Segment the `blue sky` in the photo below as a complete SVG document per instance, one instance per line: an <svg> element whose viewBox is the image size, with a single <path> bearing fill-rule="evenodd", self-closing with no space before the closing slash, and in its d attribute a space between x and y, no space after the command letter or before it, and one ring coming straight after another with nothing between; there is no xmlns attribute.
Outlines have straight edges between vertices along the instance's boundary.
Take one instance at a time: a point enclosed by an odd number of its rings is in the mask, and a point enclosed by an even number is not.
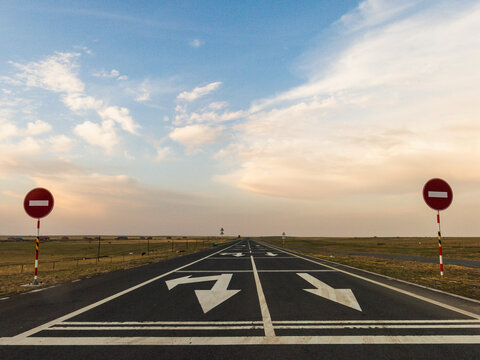
<svg viewBox="0 0 480 360"><path fill-rule="evenodd" d="M378 0L332 2L328 1L240 2L211 1L173 2L0 2L0 210L2 233L29 233L31 225L21 206L24 195L35 186L49 187L56 199L55 209L44 222L46 233L131 234L216 234L221 226L230 234L275 234L360 236L377 235L429 235L435 231L434 216L421 199L421 187L431 177L443 177L451 183L456 199L444 216L447 235L478 235L474 213L478 212L480 173L473 164L478 164L479 111L476 106L479 89L480 2L406 1L400 3Z"/></svg>

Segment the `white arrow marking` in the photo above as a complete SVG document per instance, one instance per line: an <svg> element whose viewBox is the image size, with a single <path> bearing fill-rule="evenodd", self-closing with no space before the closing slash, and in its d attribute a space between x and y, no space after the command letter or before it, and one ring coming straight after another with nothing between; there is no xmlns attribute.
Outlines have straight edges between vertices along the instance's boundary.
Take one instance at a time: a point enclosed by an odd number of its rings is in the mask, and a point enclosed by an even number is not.
<svg viewBox="0 0 480 360"><path fill-rule="evenodd" d="M320 296L329 300L334 301L346 306L362 312L362 310L355 297L351 289L335 289L326 284L314 277L307 273L296 273L298 275L311 284L317 288L313 289L302 289L313 294Z"/></svg>
<svg viewBox="0 0 480 360"><path fill-rule="evenodd" d="M187 276L175 279L165 281L169 291L178 285L182 284L193 283L209 281L216 281L219 279L220 275L208 276L195 278L191 278L192 274Z"/></svg>
<svg viewBox="0 0 480 360"><path fill-rule="evenodd" d="M227 253L221 253L220 255L224 256L227 255L232 255L236 257L240 257L245 255L242 253L231 253L225 252Z"/></svg>
<svg viewBox="0 0 480 360"><path fill-rule="evenodd" d="M266 255L269 256L276 256L278 255L271 252L267 252Z"/></svg>
<svg viewBox="0 0 480 360"><path fill-rule="evenodd" d="M49 206L49 201L47 200L30 200L29 202L29 206Z"/></svg>
<svg viewBox="0 0 480 360"><path fill-rule="evenodd" d="M446 192L432 191L428 191L428 197L435 198L448 198L448 193Z"/></svg>
<svg viewBox="0 0 480 360"><path fill-rule="evenodd" d="M233 274L220 274L222 275L200 277L196 278L191 278L191 275L166 281L166 284L169 290L180 284L193 283L209 281L216 281L211 290L195 290L195 293L204 313L206 313L222 303L242 290L227 290L228 286Z"/></svg>

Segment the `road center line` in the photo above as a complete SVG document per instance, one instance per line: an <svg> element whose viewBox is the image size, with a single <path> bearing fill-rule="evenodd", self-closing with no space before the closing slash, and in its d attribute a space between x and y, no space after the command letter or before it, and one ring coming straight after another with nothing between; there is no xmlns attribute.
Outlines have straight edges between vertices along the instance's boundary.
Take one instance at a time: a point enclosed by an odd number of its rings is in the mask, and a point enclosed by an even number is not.
<svg viewBox="0 0 480 360"><path fill-rule="evenodd" d="M263 291L253 256L250 256L251 260L257 292L259 300L260 306L263 322L265 334L266 337L274 337L275 333L272 322L268 307Z"/></svg>
<svg viewBox="0 0 480 360"><path fill-rule="evenodd" d="M139 288L149 284L173 273L177 271L197 263L217 254L235 245L230 246L213 253L209 255L177 268L141 283L122 291L84 307L77 310L68 314L46 323L36 327L27 331L12 337L12 339L17 340L21 340L36 333L46 329L51 326L62 322L65 320L72 318L76 316L108 302Z"/></svg>
<svg viewBox="0 0 480 360"><path fill-rule="evenodd" d="M337 270L337 271L362 280L381 286L400 293L410 296L429 303L435 305L439 306L444 308L476 319L480 319L480 314L476 314L447 304L442 303L414 293L388 285L372 279L367 278L363 276L352 273L333 266L328 265L324 263L307 258L290 251L286 251L275 247L271 248L286 253L292 255L296 257L331 269Z"/></svg>

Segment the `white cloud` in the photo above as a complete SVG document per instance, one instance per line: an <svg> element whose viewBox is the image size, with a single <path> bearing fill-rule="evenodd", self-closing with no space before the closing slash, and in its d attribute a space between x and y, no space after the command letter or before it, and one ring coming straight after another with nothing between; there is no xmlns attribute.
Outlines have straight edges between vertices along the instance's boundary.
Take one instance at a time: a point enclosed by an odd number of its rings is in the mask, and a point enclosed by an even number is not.
<svg viewBox="0 0 480 360"><path fill-rule="evenodd" d="M368 0L360 3L356 9L344 15L340 18L339 23L343 24L348 30L356 31L371 27L377 26L385 23L390 20L394 20L399 16L403 14L408 10L418 4L418 1L412 0L405 0L401 2L392 3L392 2L385 0Z"/></svg>
<svg viewBox="0 0 480 360"><path fill-rule="evenodd" d="M90 110L97 110L101 109L103 105L103 101L98 100L91 96L87 96L79 93L67 93L62 99L65 105L71 110L75 112Z"/></svg>
<svg viewBox="0 0 480 360"><path fill-rule="evenodd" d="M88 47L84 46L77 46L79 45L73 47L76 49L77 49L81 50L87 54L88 55L93 55L93 53Z"/></svg>
<svg viewBox="0 0 480 360"><path fill-rule="evenodd" d="M144 80L140 85L137 91L137 95L135 99L135 101L139 102L143 102L150 101L151 99L152 85L151 85L149 80Z"/></svg>
<svg viewBox="0 0 480 360"><path fill-rule="evenodd" d="M214 102L209 104L208 107L211 109L216 110L220 110L228 106L228 103L224 101L220 101L218 102Z"/></svg>
<svg viewBox="0 0 480 360"><path fill-rule="evenodd" d="M29 122L27 125L27 134L34 136L42 134L48 132L52 130L52 126L49 124L40 120L38 120L34 122Z"/></svg>
<svg viewBox="0 0 480 360"><path fill-rule="evenodd" d="M196 87L193 91L189 92L186 91L181 93L177 96L177 100L183 100L189 102L191 102L207 95L218 88L222 83L220 82L214 82L202 87Z"/></svg>
<svg viewBox="0 0 480 360"><path fill-rule="evenodd" d="M100 146L110 153L119 140L116 133L115 123L119 124L122 129L132 134L138 135L139 124L134 121L128 108L116 106L108 106L105 102L85 93L85 86L78 76L78 60L80 53L62 53L58 52L42 61L24 64L11 63L23 72L16 75L28 86L40 88L62 94L61 99L67 108L74 112L84 115L86 111L93 110L103 120L101 125L88 121L75 127L75 133L89 143ZM27 134L36 135L50 130L47 123L37 122L28 125ZM103 71L95 76L110 78L125 79L116 68L108 72ZM18 130L4 124L6 134Z"/></svg>
<svg viewBox="0 0 480 360"><path fill-rule="evenodd" d="M101 78L115 78L118 80L127 80L129 76L121 75L120 76L120 72L118 70L114 69L110 70L110 72L108 72L103 69L101 71L93 74L93 76Z"/></svg>
<svg viewBox="0 0 480 360"><path fill-rule="evenodd" d="M25 155L35 155L42 151L42 147L39 143L35 138L29 136L22 139L18 145L16 145L17 149L17 152L22 154Z"/></svg>
<svg viewBox="0 0 480 360"><path fill-rule="evenodd" d="M187 153L191 153L198 147L213 143L217 139L221 132L222 128L213 128L206 125L199 124L176 128L169 134L170 138L175 141L180 143L186 147Z"/></svg>
<svg viewBox="0 0 480 360"><path fill-rule="evenodd" d="M160 162L166 160L169 155L170 155L172 151L170 147L157 147L156 150L156 154L155 161Z"/></svg>
<svg viewBox="0 0 480 360"><path fill-rule="evenodd" d="M188 117L188 122L191 123L214 122L225 122L235 120L246 116L248 113L244 111L240 111L230 112L219 113L212 111L206 111L204 112L198 112L200 113L192 112Z"/></svg>
<svg viewBox="0 0 480 360"><path fill-rule="evenodd" d="M410 15L406 8L389 2L369 1L361 4L360 8L342 19L349 24L348 42L344 42L342 33L330 41L347 44L335 54L331 54L329 63L321 67L317 65L326 61L318 56L318 52L310 58L310 72L308 82L271 98L257 102L251 109L246 122L236 126L236 142L218 153L218 158L236 162L237 169L214 179L254 192L273 196L311 199L360 196L367 193L380 195L403 194L418 190L429 177L438 176L465 182L466 173L470 181L480 181L480 171L468 168L468 164L477 163L480 156L478 119L480 115L476 102L480 88L480 74L477 70L480 57L480 7L469 2L455 7L447 2L409 2L408 6L422 7Z"/></svg>
<svg viewBox="0 0 480 360"><path fill-rule="evenodd" d="M19 131L16 125L12 123L5 120L0 120L0 140L3 140L13 136L17 136L19 132Z"/></svg>
<svg viewBox="0 0 480 360"><path fill-rule="evenodd" d="M189 45L192 47L197 48L202 47L200 46L204 45L204 41L202 41L198 39L193 39L195 40L190 41Z"/></svg>
<svg viewBox="0 0 480 360"><path fill-rule="evenodd" d="M84 83L77 78L77 66L76 61L80 54L76 53L66 53L58 52L42 61L38 62L31 62L26 65L22 65L18 63L11 63L23 72L17 75L19 78L25 80L27 86L38 87L55 92L74 93L80 93L84 91Z"/></svg>
<svg viewBox="0 0 480 360"><path fill-rule="evenodd" d="M104 148L107 153L112 153L114 148L119 142L117 134L115 130L114 123L112 120L103 121L101 125L87 121L83 123L78 125L74 128L74 132L88 143L97 146Z"/></svg>
<svg viewBox="0 0 480 360"><path fill-rule="evenodd" d="M110 106L98 111L99 115L106 121L111 120L121 125L122 129L132 134L138 134L137 129L141 127L134 121L130 115L129 110L126 108L114 106Z"/></svg>
<svg viewBox="0 0 480 360"><path fill-rule="evenodd" d="M6 120L0 120L0 140L4 140L13 137L24 137L37 136L43 134L52 130L52 126L44 121L38 120L34 122L29 122L26 128L20 128L15 124Z"/></svg>
<svg viewBox="0 0 480 360"><path fill-rule="evenodd" d="M50 150L54 152L64 154L69 152L72 148L74 143L73 139L64 135L56 135L51 137L47 140L48 144Z"/></svg>

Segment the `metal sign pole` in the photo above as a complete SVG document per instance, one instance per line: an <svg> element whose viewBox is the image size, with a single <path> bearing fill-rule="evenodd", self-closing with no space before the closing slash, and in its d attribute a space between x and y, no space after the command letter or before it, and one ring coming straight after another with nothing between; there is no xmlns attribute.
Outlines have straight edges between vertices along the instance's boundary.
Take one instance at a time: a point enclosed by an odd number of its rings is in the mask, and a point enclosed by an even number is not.
<svg viewBox="0 0 480 360"><path fill-rule="evenodd" d="M39 285L38 278L37 273L38 275L38 267L39 247L39 235L40 223L40 219L37 219L37 226L36 243L35 262L34 276L34 280L32 284L33 285Z"/></svg>
<svg viewBox="0 0 480 360"><path fill-rule="evenodd" d="M437 214L438 232L438 238L439 254L440 272L441 277L445 276L444 275L443 263L442 252L441 232L440 219L440 214L438 209Z"/></svg>

